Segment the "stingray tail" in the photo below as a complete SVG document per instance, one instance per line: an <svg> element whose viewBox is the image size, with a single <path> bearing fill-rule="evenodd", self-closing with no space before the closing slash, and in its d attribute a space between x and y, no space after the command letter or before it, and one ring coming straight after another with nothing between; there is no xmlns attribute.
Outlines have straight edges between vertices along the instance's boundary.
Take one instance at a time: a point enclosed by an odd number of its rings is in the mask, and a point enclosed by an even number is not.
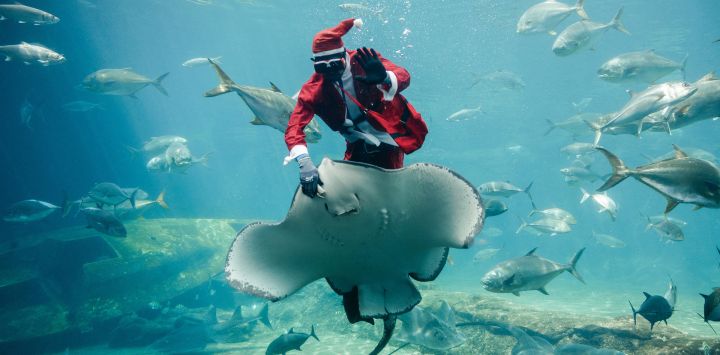
<svg viewBox="0 0 720 355"><path fill-rule="evenodd" d="M637 321L636 318L637 312L630 301L628 301L630 305L633 315L634 323L635 327L637 325Z"/></svg>
<svg viewBox="0 0 720 355"><path fill-rule="evenodd" d="M397 316L392 314L391 314L383 318L383 335L379 342L374 349L370 353L370 355L376 355L380 353L385 347L388 343L392 336L396 324Z"/></svg>
<svg viewBox="0 0 720 355"><path fill-rule="evenodd" d="M631 174L631 170L627 168L623 162L619 158L609 151L602 147L596 147L596 149L603 153L608 160L612 167L613 171L612 176L599 188L596 190L601 192L609 189L616 185L625 179Z"/></svg>
<svg viewBox="0 0 720 355"><path fill-rule="evenodd" d="M576 268L576 265L579 259L582 255L585 249L586 248L582 248L573 256L569 263L569 266L567 270L570 273L580 281L580 282L585 283L584 279L583 278L579 273Z"/></svg>
<svg viewBox="0 0 720 355"><path fill-rule="evenodd" d="M169 75L169 72L160 76L154 81L152 83L153 86L159 91L166 96L168 96L168 92L166 90L162 85L162 81Z"/></svg>
<svg viewBox="0 0 720 355"><path fill-rule="evenodd" d="M236 84L219 66L214 60L208 58L208 61L214 69L220 80L220 84L214 88L208 91L203 95L206 97L212 97L224 94L233 91L233 88Z"/></svg>

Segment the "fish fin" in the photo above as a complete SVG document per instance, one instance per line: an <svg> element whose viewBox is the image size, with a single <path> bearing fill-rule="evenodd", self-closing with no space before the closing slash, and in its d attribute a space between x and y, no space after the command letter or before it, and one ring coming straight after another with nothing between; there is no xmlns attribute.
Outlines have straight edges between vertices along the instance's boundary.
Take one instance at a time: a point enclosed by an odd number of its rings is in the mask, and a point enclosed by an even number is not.
<svg viewBox="0 0 720 355"><path fill-rule="evenodd" d="M633 315L634 323L634 325L638 325L637 324L636 318L637 312L630 301L628 301L630 305Z"/></svg>
<svg viewBox="0 0 720 355"><path fill-rule="evenodd" d="M291 334L294 333L292 326L287 333L287 334Z"/></svg>
<svg viewBox="0 0 720 355"><path fill-rule="evenodd" d="M315 332L314 325L311 325L311 331L310 336L314 337L317 341L320 341Z"/></svg>
<svg viewBox="0 0 720 355"><path fill-rule="evenodd" d="M527 256L534 255L535 251L536 251L537 247L534 248L524 255Z"/></svg>
<svg viewBox="0 0 720 355"><path fill-rule="evenodd" d="M522 191L525 192L530 200L532 208L534 209L538 208L537 207L530 192L530 190L533 185L534 181L533 181Z"/></svg>
<svg viewBox="0 0 720 355"><path fill-rule="evenodd" d="M136 188L131 195L129 199L132 207L134 210L136 207L136 195L139 190L140 192L140 189L138 188Z"/></svg>
<svg viewBox="0 0 720 355"><path fill-rule="evenodd" d="M620 17L622 16L623 12L623 7L621 7L616 14L612 21L611 21L610 25L617 30L626 34L630 35L630 33L625 27L623 23L621 22Z"/></svg>
<svg viewBox="0 0 720 355"><path fill-rule="evenodd" d="M537 289L537 291L541 292L542 294L549 295L549 294L545 288L544 289L544 285L543 287Z"/></svg>
<svg viewBox="0 0 720 355"><path fill-rule="evenodd" d="M159 205L164 209L169 209L169 207L165 201L164 199L166 191L163 189L155 200L155 202Z"/></svg>
<svg viewBox="0 0 720 355"><path fill-rule="evenodd" d="M598 146L600 140L602 135L603 126L600 125L594 122L591 122L587 120L583 121L593 130L595 134L593 144L594 146Z"/></svg>
<svg viewBox="0 0 720 355"><path fill-rule="evenodd" d="M547 136L550 133L556 128L556 124L552 121L548 119L545 119L546 121L550 126L545 132L543 135L543 136Z"/></svg>
<svg viewBox="0 0 720 355"><path fill-rule="evenodd" d="M273 329L269 319L269 305L270 304L266 303L259 313L259 319L264 325L270 329Z"/></svg>
<svg viewBox="0 0 720 355"><path fill-rule="evenodd" d="M646 298L647 299L651 297L653 296L649 294L650 293L644 292L643 293Z"/></svg>
<svg viewBox="0 0 720 355"><path fill-rule="evenodd" d="M680 69L682 76L684 82L686 79L686 68L687 60L689 56L689 54L686 54L686 55L681 63L681 65ZM701 80L706 77L704 77L699 80Z"/></svg>
<svg viewBox="0 0 720 355"><path fill-rule="evenodd" d="M233 312L229 321L234 323L238 323L242 321L243 319L242 308L241 306L237 306ZM291 327L290 332L292 332L292 328Z"/></svg>
<svg viewBox="0 0 720 355"><path fill-rule="evenodd" d="M678 145L673 144L674 151L675 157L676 159L687 158L688 158L688 155L677 146Z"/></svg>
<svg viewBox="0 0 720 355"><path fill-rule="evenodd" d="M596 149L603 153L608 160L612 167L613 171L612 176L599 188L596 190L601 192L609 189L616 185L625 179L629 176L631 172L617 156L602 147L596 147Z"/></svg>
<svg viewBox="0 0 720 355"><path fill-rule="evenodd" d="M217 63L222 64L220 60L223 57L221 56L217 56L219 57L211 58L207 58L210 59L214 62Z"/></svg>
<svg viewBox="0 0 720 355"><path fill-rule="evenodd" d="M270 82L271 88L271 90L275 92L282 93L282 92L274 83Z"/></svg>
<svg viewBox="0 0 720 355"><path fill-rule="evenodd" d="M666 318L665 320L663 320L666 325L668 325L667 320Z"/></svg>
<svg viewBox="0 0 720 355"><path fill-rule="evenodd" d="M514 274L508 278L507 279L503 281L503 285L507 285L509 286L514 284L515 280L516 274Z"/></svg>
<svg viewBox="0 0 720 355"><path fill-rule="evenodd" d="M668 198L666 208L664 213L666 214L672 211L680 202L674 199L670 198Z"/></svg>
<svg viewBox="0 0 720 355"><path fill-rule="evenodd" d="M233 87L236 85L234 81L212 60L208 60L216 72L216 73L220 80L220 84L214 88L208 91L203 95L206 97L212 97L227 93L233 91Z"/></svg>
<svg viewBox="0 0 720 355"><path fill-rule="evenodd" d="M590 20L590 18L587 14L584 9L584 1L586 0L578 0L575 6L575 9L577 13L582 19L586 20Z"/></svg>
<svg viewBox="0 0 720 355"><path fill-rule="evenodd" d="M704 206L699 205L695 205L695 208L694 206L693 211L696 211L703 208Z"/></svg>
<svg viewBox="0 0 720 355"><path fill-rule="evenodd" d="M521 224L516 231L516 234L518 234L528 225L526 221L519 217L518 216L519 220L520 218Z"/></svg>
<svg viewBox="0 0 720 355"><path fill-rule="evenodd" d="M161 84L164 79L169 75L169 72L160 76L152 83L154 87L167 97L168 95L168 94L165 88Z"/></svg>
<svg viewBox="0 0 720 355"><path fill-rule="evenodd" d="M253 118L250 122L250 124L257 125L265 125L265 122L264 122L257 117L253 117Z"/></svg>
<svg viewBox="0 0 720 355"><path fill-rule="evenodd" d="M517 291L513 291L515 292L512 292L512 294L519 297L520 295L521 294Z"/></svg>
<svg viewBox="0 0 720 355"><path fill-rule="evenodd" d="M579 273L576 268L576 265L579 259L582 255L585 249L586 248L582 248L573 256L569 263L569 266L567 270L569 272L579 280L580 282L585 283L584 279L583 278Z"/></svg>
<svg viewBox="0 0 720 355"><path fill-rule="evenodd" d="M583 195L582 196L580 202L581 204L585 202L591 195L582 187L580 187L580 189Z"/></svg>

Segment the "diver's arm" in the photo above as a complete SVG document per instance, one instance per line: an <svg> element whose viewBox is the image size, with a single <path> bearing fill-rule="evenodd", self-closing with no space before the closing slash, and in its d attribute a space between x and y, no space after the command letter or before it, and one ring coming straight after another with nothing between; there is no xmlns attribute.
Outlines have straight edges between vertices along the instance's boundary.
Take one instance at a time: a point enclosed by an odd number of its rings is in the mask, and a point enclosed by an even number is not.
<svg viewBox="0 0 720 355"><path fill-rule="evenodd" d="M314 117L314 108L310 101L310 89L304 85L298 96L297 104L291 114L285 134L285 141L290 153L284 160L284 164L288 164L292 160L303 154L308 154L307 143L306 144L304 129Z"/></svg>

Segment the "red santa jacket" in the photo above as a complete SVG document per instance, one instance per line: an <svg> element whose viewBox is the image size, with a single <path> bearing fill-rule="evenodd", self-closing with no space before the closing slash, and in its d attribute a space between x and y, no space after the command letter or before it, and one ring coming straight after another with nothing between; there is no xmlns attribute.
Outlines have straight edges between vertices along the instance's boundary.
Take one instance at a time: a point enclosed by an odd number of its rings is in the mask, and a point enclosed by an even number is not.
<svg viewBox="0 0 720 355"><path fill-rule="evenodd" d="M326 82L321 74L314 73L311 77L301 88L295 108L291 115L285 134L285 141L291 152L295 146L307 147L303 130L316 114L334 131L342 129L345 118L346 108L341 95L331 82ZM368 121L376 129L390 133L397 142L396 133L405 131L403 116L407 114L413 115L421 123L420 132L421 137L413 137L419 134L407 135L404 139L420 140L415 150L421 145L427 130L421 117L399 92L408 87L410 82L410 75L405 69L378 55L386 70L392 72L397 80L396 92L390 101L383 100L384 94L374 85L370 85L354 80L354 86L358 101L367 108L380 114L368 116ZM366 74L355 58L356 51L349 50L350 62L350 70L353 76ZM384 90L391 91L391 86L385 85Z"/></svg>

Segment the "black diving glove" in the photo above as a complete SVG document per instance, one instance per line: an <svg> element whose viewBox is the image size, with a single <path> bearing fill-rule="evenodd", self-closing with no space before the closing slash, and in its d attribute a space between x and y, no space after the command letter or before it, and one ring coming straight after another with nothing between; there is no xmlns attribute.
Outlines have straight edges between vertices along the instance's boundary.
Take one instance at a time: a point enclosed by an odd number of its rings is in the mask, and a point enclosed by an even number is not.
<svg viewBox="0 0 720 355"><path fill-rule="evenodd" d="M297 160L300 166L300 180L302 191L304 194L312 198L317 195L318 188L318 184L322 185L319 175L318 170L312 161L309 155L305 154L299 156Z"/></svg>
<svg viewBox="0 0 720 355"><path fill-rule="evenodd" d="M355 76L354 79L371 85L384 83L387 78L387 73L385 68L374 49L369 49L365 47L357 50L357 60L360 65L365 71L365 76Z"/></svg>

